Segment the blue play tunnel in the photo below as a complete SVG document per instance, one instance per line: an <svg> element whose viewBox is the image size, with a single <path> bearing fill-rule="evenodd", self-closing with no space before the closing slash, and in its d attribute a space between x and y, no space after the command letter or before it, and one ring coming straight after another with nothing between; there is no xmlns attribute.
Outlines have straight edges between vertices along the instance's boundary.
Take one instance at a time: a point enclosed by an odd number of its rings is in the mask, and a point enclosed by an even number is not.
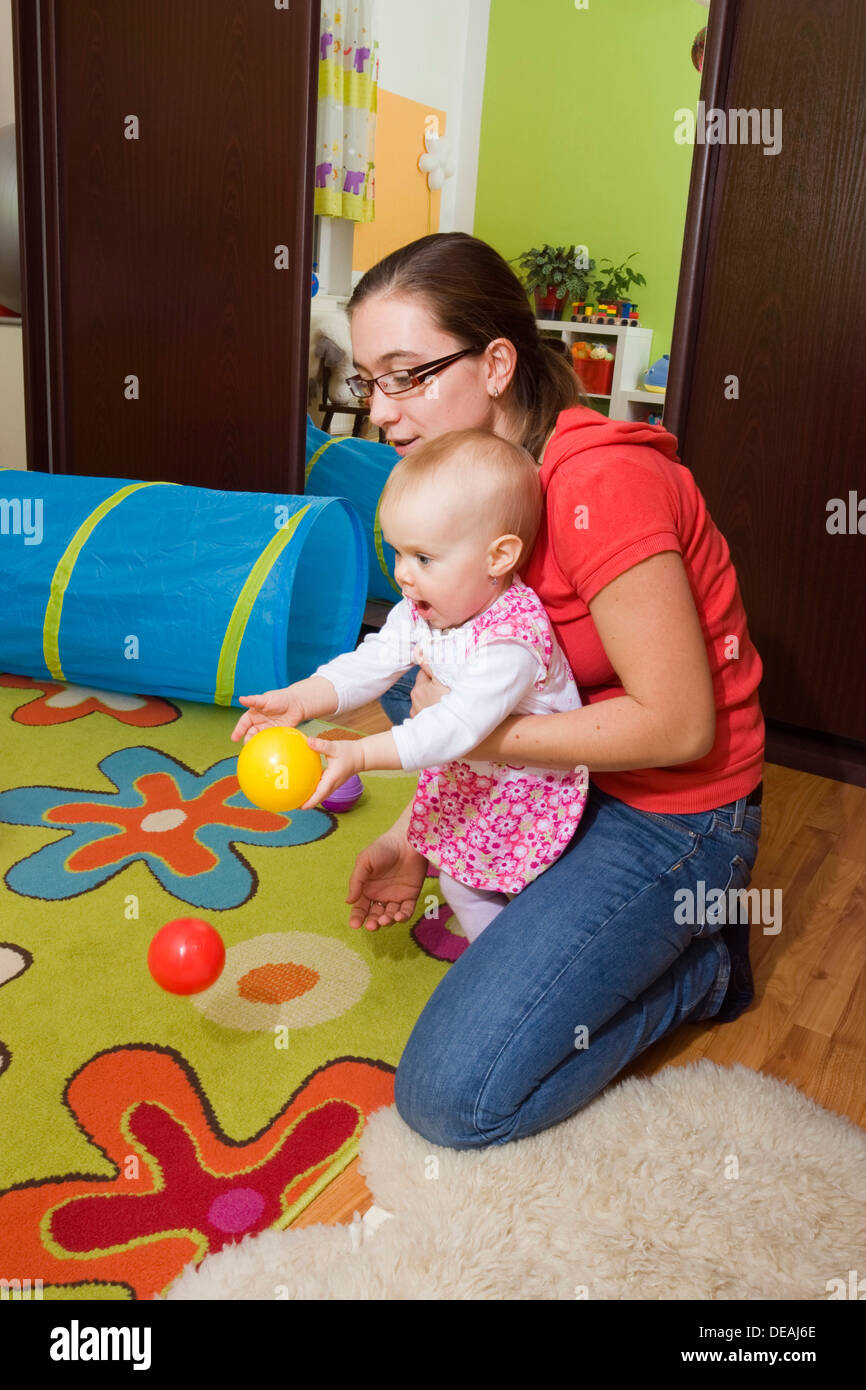
<svg viewBox="0 0 866 1390"><path fill-rule="evenodd" d="M288 685L357 643L366 598L369 563L363 527L353 506L340 497L229 492L164 483L0 470L0 591L4 618L0 626L0 672L230 706L240 695Z"/></svg>
<svg viewBox="0 0 866 1390"><path fill-rule="evenodd" d="M393 578L394 550L384 542L379 521L379 501L388 476L400 457L391 446L361 438L330 435L316 428L308 415L306 443L306 492L314 491L318 496L337 496L348 499L358 512L368 544L369 566L367 590L370 597L392 603L400 601L401 591Z"/></svg>

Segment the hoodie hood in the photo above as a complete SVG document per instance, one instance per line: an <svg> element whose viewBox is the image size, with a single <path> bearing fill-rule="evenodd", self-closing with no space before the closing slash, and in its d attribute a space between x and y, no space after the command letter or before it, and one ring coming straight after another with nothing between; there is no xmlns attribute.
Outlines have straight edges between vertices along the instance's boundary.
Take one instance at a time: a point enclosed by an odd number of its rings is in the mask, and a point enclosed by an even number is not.
<svg viewBox="0 0 866 1390"><path fill-rule="evenodd" d="M555 433L548 444L540 472L542 483L545 488L555 471L567 458L602 447L644 445L654 449L673 462L679 463L676 437L662 426L630 421L612 420L589 407L575 406L561 412L557 418Z"/></svg>

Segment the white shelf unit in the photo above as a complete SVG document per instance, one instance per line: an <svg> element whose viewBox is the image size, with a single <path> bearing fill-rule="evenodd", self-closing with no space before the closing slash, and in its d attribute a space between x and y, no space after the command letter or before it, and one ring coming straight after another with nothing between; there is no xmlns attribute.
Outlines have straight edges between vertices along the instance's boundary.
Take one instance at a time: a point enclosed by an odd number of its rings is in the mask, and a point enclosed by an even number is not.
<svg viewBox="0 0 866 1390"><path fill-rule="evenodd" d="M625 401L629 406L650 407L663 418L665 392L655 392L644 389L625 392ZM646 418L643 410L638 410L627 418L642 419Z"/></svg>
<svg viewBox="0 0 866 1390"><path fill-rule="evenodd" d="M610 400L609 418L627 420L644 418L643 404L654 400L663 407L664 396L639 390L639 380L650 365L652 329L612 324L593 324L563 320L548 320L536 319L538 330L557 334L569 346L578 339L599 340L612 337L616 340L614 350L615 357L611 393L606 396L592 395L593 400Z"/></svg>

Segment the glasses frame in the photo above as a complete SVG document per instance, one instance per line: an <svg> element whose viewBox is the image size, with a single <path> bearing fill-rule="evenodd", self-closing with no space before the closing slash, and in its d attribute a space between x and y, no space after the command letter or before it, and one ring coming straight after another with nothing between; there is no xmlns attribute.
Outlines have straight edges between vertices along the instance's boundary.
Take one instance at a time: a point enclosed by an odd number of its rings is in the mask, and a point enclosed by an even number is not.
<svg viewBox="0 0 866 1390"><path fill-rule="evenodd" d="M356 375L346 378L346 383L355 398L364 401L369 401L372 397L376 385L387 396L396 396L410 392L425 384L428 378L444 370L447 366L468 355L476 355L484 351L487 344L482 347L474 347L461 350L442 358L410 368L398 368L374 378L366 378ZM387 391L380 383L397 372L407 372L412 378L412 384L397 391ZM371 388L362 395L356 390L356 384Z"/></svg>

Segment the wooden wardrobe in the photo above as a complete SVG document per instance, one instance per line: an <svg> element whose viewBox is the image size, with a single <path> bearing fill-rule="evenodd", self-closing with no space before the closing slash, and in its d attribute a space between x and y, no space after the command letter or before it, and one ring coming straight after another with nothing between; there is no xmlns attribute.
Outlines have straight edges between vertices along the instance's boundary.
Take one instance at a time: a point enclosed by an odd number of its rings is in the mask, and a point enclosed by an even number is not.
<svg viewBox="0 0 866 1390"><path fill-rule="evenodd" d="M28 465L31 469L191 484L223 489L302 493L312 251L312 213L319 9L311 0L43 0L13 0Z"/></svg>
<svg viewBox="0 0 866 1390"><path fill-rule="evenodd" d="M664 424L678 436L682 461L691 469L733 554L753 638L765 665L761 697L768 728L767 759L866 786L866 2L853 0L712 0L701 92L706 111L756 108L780 113L780 149L771 155L755 144L695 144Z"/></svg>

